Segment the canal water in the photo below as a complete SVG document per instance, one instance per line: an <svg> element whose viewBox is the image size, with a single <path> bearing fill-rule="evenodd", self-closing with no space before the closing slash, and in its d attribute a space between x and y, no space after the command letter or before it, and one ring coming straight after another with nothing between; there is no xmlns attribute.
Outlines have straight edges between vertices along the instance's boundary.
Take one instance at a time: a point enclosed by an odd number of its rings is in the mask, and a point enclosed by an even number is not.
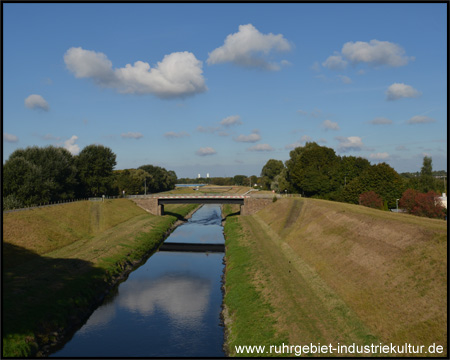
<svg viewBox="0 0 450 360"><path fill-rule="evenodd" d="M222 299L221 283L223 271L223 253L165 252L159 251L148 259L146 263L131 273L126 281L119 285L116 294L95 310L87 321L60 350L49 356L55 357L220 357L225 356L223 351L224 331L220 318ZM204 205L184 224L175 229L165 242L197 243L224 243L223 230L221 223L221 209L219 205Z"/></svg>

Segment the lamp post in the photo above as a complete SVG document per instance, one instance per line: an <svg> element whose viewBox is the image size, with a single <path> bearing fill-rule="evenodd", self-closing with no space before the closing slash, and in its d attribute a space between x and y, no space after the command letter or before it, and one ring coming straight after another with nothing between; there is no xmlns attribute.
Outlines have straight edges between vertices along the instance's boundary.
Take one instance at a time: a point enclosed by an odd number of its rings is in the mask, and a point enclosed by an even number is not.
<svg viewBox="0 0 450 360"><path fill-rule="evenodd" d="M146 194L146 177L144 180L145 192L145 196Z"/></svg>
<svg viewBox="0 0 450 360"><path fill-rule="evenodd" d="M396 211L398 214L398 203L399 199L396 199Z"/></svg>

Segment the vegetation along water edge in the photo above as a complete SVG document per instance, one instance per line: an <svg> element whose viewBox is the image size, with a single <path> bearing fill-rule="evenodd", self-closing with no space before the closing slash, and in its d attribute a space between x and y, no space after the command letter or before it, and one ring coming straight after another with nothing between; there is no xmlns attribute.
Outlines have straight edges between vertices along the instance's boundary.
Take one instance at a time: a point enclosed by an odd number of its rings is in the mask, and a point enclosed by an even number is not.
<svg viewBox="0 0 450 360"><path fill-rule="evenodd" d="M130 272L144 262L157 248L182 219L188 218L199 205L166 205L168 215L163 217L153 216L137 206L132 200L117 199L100 202L83 201L14 213L3 214L2 270L3 278L3 357L46 356L52 347L56 346L81 325L117 284L124 280Z"/></svg>

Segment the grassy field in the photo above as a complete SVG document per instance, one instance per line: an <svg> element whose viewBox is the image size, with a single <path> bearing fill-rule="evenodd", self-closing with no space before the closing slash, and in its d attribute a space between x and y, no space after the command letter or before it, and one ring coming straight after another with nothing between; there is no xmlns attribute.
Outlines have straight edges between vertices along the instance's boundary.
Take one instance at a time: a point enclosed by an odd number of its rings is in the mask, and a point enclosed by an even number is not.
<svg viewBox="0 0 450 360"><path fill-rule="evenodd" d="M447 353L447 223L442 221L380 211L353 205L319 200L294 198L279 200L252 216L229 217L225 226L227 239L227 267L225 289L226 321L229 332L226 345L230 354L236 355L234 345L278 345L282 340L285 344L296 345L310 344L357 345L383 344L442 345ZM254 299L263 304L267 311L261 312L253 307ZM250 296L240 288L241 282L256 293ZM241 267L242 277L232 275L235 267ZM254 329L247 334L247 327Z"/></svg>
<svg viewBox="0 0 450 360"><path fill-rule="evenodd" d="M176 216L157 217L149 214L129 200L118 199L101 202L93 202L85 201L13 213L3 214L3 250L2 255L3 277L3 335L3 356L25 356L36 355L43 345L57 341L68 327L79 324L102 299L107 291L128 271L135 267L159 245L165 234L178 218L185 216L198 205L175 205L167 206L167 210Z"/></svg>

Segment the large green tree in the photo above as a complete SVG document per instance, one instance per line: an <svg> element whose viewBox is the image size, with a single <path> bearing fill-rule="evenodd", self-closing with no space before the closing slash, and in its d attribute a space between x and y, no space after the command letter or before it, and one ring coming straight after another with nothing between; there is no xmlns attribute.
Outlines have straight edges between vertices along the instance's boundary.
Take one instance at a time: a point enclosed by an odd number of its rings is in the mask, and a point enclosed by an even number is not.
<svg viewBox="0 0 450 360"><path fill-rule="evenodd" d="M74 158L68 150L59 147L49 146L42 148L36 146L23 149L19 149L13 152L3 166L3 197L13 197L24 205L28 205L51 202L70 199L75 197L75 190L77 183L76 176L77 170L74 162Z"/></svg>
<svg viewBox="0 0 450 360"><path fill-rule="evenodd" d="M352 180L345 188L343 192L345 202L358 203L360 195L369 191L373 191L382 197L389 208L394 208L396 205L396 199L400 198L405 188L404 182L401 176L391 167L385 163L380 163L369 167L358 177Z"/></svg>
<svg viewBox="0 0 450 360"><path fill-rule="evenodd" d="M164 168L157 166L152 165L144 165L137 168L144 171L149 175L146 179L147 183L147 193L155 193L159 192L168 191L174 189L177 181L177 177L175 171L168 171Z"/></svg>
<svg viewBox="0 0 450 360"><path fill-rule="evenodd" d="M264 166L261 171L262 183L263 188L266 189L271 189L272 187L272 183L278 175L280 175L282 171L285 167L282 161L280 160L271 159L267 161L267 162Z"/></svg>
<svg viewBox="0 0 450 360"><path fill-rule="evenodd" d="M76 163L80 183L79 194L81 197L88 196L95 196L108 195L112 193L114 179L113 174L113 170L116 164L116 156L111 149L102 145L89 145L82 150L76 158Z"/></svg>
<svg viewBox="0 0 450 360"><path fill-rule="evenodd" d="M298 147L290 152L290 159L286 161L287 173L286 177L292 188L296 191L307 196L322 196L335 190L338 185L336 175L339 163L338 158L333 149L321 146L314 142L309 142L303 147Z"/></svg>
<svg viewBox="0 0 450 360"><path fill-rule="evenodd" d="M427 156L425 156L423 160L423 165L421 169L419 180L419 183L420 191L424 193L427 193L428 191L435 190L435 180L433 176L432 165L432 158Z"/></svg>

